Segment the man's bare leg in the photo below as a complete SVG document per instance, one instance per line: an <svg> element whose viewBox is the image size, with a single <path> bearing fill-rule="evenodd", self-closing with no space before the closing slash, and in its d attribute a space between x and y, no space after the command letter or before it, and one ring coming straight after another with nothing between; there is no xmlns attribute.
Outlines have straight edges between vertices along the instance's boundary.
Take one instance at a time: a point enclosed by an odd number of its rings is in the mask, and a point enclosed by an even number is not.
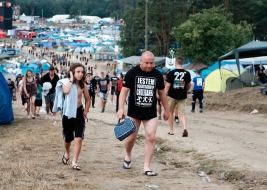
<svg viewBox="0 0 267 190"><path fill-rule="evenodd" d="M137 137L141 122L142 121L132 118L131 118L135 124L137 128L137 130L132 134L125 139L125 146L126 152L125 161L130 161L131 159L131 152L135 142L136 138ZM130 163L128 166L125 162L123 163L126 168L131 168L131 167Z"/></svg>
<svg viewBox="0 0 267 190"><path fill-rule="evenodd" d="M77 161L81 150L82 144L82 138L78 137L77 136L74 140L74 151L72 163L72 166L77 165Z"/></svg>
<svg viewBox="0 0 267 190"><path fill-rule="evenodd" d="M180 114L180 119L182 123L183 129L186 130L187 129L186 126L186 118L185 114Z"/></svg>
<svg viewBox="0 0 267 190"><path fill-rule="evenodd" d="M170 134L174 134L173 129L173 111L170 110L169 121L168 119L169 123L170 131L169 132Z"/></svg>
<svg viewBox="0 0 267 190"><path fill-rule="evenodd" d="M46 105L46 111L48 116L49 116L50 110L50 103L49 103L47 104Z"/></svg>
<svg viewBox="0 0 267 190"><path fill-rule="evenodd" d="M155 141L155 136L157 128L157 120L158 119L154 118L153 119L142 121L145 129L145 139L146 139L145 143L144 156L145 154L144 165L144 172L146 171L150 171L150 164L152 159L153 153L154 155ZM153 173L149 172L148 175L150 175Z"/></svg>

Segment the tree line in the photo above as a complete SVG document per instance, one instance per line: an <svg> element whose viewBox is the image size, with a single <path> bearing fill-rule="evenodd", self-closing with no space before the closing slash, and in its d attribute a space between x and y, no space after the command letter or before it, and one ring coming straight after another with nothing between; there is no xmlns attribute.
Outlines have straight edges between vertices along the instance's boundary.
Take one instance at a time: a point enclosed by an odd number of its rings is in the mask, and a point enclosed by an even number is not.
<svg viewBox="0 0 267 190"><path fill-rule="evenodd" d="M181 0L177 1L171 0L137 0L137 8L128 7L124 13L123 18L126 25L123 29L121 35L122 39L121 44L123 47L123 55L127 57L133 55L140 55L144 49L145 45L145 38L148 38L148 49L152 51L158 56L165 56L169 55L170 49L174 50L176 54L195 61L201 61L206 64L210 64L218 59L218 57L252 40L262 40L266 41L267 29L267 0ZM147 36L145 36L145 10L146 4L148 7L148 13ZM175 43L175 48L172 47Z"/></svg>

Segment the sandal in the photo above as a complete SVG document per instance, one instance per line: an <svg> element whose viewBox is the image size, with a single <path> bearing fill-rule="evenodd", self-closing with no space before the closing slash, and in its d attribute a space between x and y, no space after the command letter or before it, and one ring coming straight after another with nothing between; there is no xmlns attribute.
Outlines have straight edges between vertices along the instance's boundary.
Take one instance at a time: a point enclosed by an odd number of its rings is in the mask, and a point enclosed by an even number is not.
<svg viewBox="0 0 267 190"><path fill-rule="evenodd" d="M144 175L154 177L152 176L157 176L158 174L153 172L152 170L148 170L143 173Z"/></svg>
<svg viewBox="0 0 267 190"><path fill-rule="evenodd" d="M72 166L73 170L81 170L80 167L81 166L79 166L75 164L75 165Z"/></svg>
<svg viewBox="0 0 267 190"><path fill-rule="evenodd" d="M65 151L62 158L62 162L64 165L68 165L69 158L66 158L65 155Z"/></svg>
<svg viewBox="0 0 267 190"><path fill-rule="evenodd" d="M122 164L123 169L131 169L130 163L131 165L131 159L130 161L124 160L123 166ZM127 165L126 167L124 164L125 162Z"/></svg>

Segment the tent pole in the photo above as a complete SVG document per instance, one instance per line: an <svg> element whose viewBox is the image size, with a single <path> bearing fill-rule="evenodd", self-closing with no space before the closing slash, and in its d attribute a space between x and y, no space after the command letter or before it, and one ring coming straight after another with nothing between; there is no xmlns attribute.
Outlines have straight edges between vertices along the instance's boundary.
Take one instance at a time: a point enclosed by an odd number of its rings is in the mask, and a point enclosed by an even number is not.
<svg viewBox="0 0 267 190"><path fill-rule="evenodd" d="M235 52L236 63L237 65L239 76L240 81L241 85L242 89L243 88L242 77L241 79L240 68L239 56L239 52Z"/></svg>
<svg viewBox="0 0 267 190"><path fill-rule="evenodd" d="M221 88L221 92L223 92L222 80L221 67L221 60L218 60L218 63L220 75Z"/></svg>

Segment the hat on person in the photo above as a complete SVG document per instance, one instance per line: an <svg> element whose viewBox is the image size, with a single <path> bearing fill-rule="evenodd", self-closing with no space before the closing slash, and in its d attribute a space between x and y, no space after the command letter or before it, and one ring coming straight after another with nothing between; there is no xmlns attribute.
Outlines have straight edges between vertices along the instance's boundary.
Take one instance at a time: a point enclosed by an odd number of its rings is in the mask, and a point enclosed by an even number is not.
<svg viewBox="0 0 267 190"><path fill-rule="evenodd" d="M55 68L51 65L49 69L50 70L55 70Z"/></svg>

